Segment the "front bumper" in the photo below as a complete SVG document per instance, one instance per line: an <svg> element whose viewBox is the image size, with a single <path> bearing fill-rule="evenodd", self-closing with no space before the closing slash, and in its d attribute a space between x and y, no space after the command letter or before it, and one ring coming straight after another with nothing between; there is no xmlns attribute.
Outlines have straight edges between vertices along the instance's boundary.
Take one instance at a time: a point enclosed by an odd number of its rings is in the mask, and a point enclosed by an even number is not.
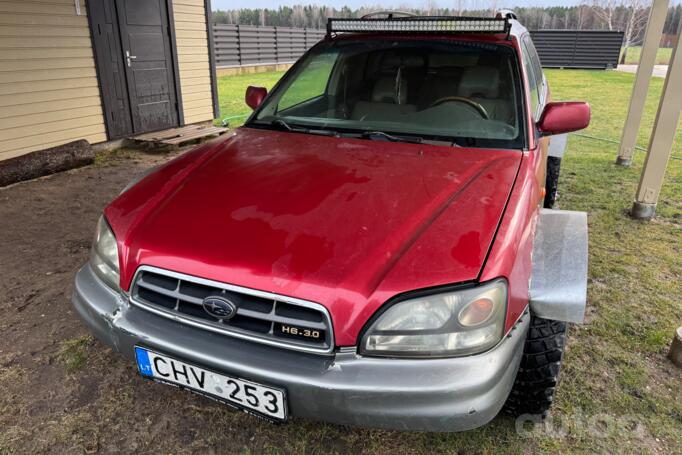
<svg viewBox="0 0 682 455"><path fill-rule="evenodd" d="M446 359L393 359L362 357L353 352L338 352L334 355L316 355L263 345L210 332L165 319L130 305L125 297L104 286L87 264L77 273L72 301L76 309L95 336L130 359L134 360L134 345L141 345L176 358L220 372L286 389L290 415L331 423L395 429L432 431L462 431L484 425L495 417L503 405L512 386L520 361L530 316L524 316L506 338L495 348L481 355Z"/></svg>

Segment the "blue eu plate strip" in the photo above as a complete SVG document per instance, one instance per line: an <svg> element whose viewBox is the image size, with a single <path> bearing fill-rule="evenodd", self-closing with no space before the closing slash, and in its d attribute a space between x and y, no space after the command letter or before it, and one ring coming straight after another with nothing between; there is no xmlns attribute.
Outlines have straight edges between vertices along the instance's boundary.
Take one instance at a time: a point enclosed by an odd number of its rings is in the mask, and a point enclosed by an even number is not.
<svg viewBox="0 0 682 455"><path fill-rule="evenodd" d="M139 347L135 347L135 352L139 371L142 375L149 376L153 376L152 368L147 351Z"/></svg>

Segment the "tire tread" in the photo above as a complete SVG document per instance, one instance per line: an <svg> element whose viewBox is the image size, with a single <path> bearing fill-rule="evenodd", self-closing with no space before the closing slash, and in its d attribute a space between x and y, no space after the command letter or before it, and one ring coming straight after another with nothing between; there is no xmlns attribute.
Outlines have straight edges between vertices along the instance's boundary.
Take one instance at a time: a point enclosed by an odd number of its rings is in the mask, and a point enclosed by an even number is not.
<svg viewBox="0 0 682 455"><path fill-rule="evenodd" d="M540 415L546 417L553 402L556 389L559 379L560 368L563 357L565 343L566 323L532 316L521 362L514 384L504 408L507 413L517 416L524 414Z"/></svg>

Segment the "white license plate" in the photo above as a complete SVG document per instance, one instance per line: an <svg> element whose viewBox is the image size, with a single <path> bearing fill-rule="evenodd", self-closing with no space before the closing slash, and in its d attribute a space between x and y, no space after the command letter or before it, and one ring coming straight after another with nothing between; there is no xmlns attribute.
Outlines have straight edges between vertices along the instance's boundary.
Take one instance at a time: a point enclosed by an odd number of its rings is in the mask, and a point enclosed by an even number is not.
<svg viewBox="0 0 682 455"><path fill-rule="evenodd" d="M280 420L286 420L286 398L283 390L230 376L213 372L140 347L135 347L137 365L140 373L144 376L184 387L218 399L243 409L249 410L273 419Z"/></svg>

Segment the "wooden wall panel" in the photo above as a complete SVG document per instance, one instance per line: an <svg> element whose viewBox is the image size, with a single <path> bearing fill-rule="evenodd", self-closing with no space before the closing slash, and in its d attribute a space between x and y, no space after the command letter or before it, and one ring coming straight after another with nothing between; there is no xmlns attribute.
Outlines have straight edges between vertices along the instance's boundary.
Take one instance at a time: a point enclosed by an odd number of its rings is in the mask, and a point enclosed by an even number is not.
<svg viewBox="0 0 682 455"><path fill-rule="evenodd" d="M83 138L93 143L105 141L106 136L85 4L84 0L80 0L80 16L76 12L74 0L0 0L0 160Z"/></svg>
<svg viewBox="0 0 682 455"><path fill-rule="evenodd" d="M173 0L173 7L176 35L176 40L181 91L183 102L183 116L186 124L213 120L213 104L210 72L208 39L204 4L204 0Z"/></svg>

